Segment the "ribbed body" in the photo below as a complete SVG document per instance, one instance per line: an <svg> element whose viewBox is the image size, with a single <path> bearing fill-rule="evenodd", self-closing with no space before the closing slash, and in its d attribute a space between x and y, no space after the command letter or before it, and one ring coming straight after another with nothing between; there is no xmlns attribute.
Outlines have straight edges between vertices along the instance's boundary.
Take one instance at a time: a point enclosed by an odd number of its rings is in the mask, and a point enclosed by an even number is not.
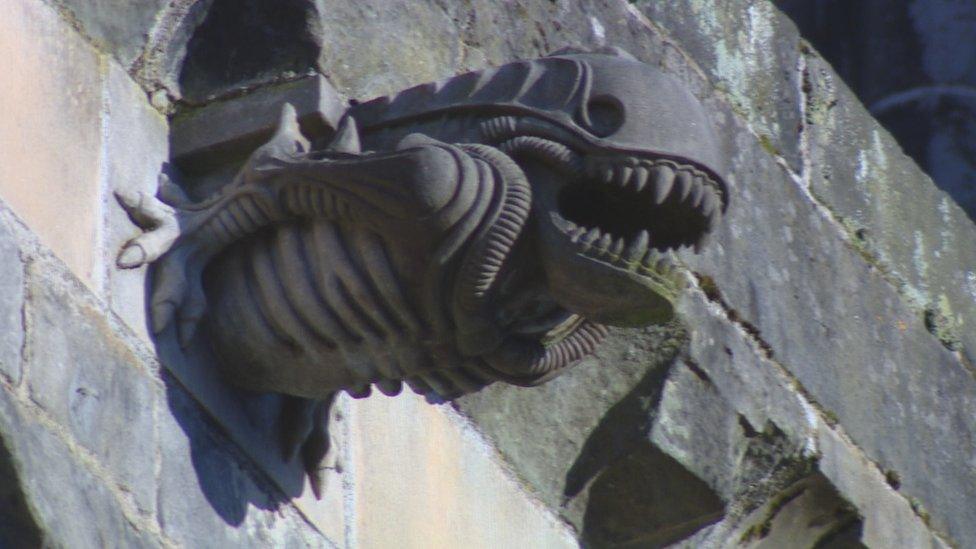
<svg viewBox="0 0 976 549"><path fill-rule="evenodd" d="M495 380L474 360L463 360L456 349L453 330L438 328L423 294L427 278L414 267L418 258L431 253L431 244L405 248L402 243L394 248L379 235L360 227L321 220L277 226L227 250L207 272L207 294L211 309L209 324L213 341L227 376L241 386L318 398L333 390L348 389L352 395L364 395L372 383L385 393L398 393L403 379L417 392L447 397L473 391Z"/></svg>

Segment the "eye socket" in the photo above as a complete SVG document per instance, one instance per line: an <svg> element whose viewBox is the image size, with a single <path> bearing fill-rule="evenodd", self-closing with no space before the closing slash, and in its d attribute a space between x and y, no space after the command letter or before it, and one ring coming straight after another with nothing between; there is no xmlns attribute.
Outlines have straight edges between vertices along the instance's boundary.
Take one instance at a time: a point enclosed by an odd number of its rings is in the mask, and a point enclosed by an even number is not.
<svg viewBox="0 0 976 549"><path fill-rule="evenodd" d="M586 103L585 107L581 107L577 113L577 122L587 129L593 134L599 137L607 137L619 129L623 123L625 114L623 107L617 99L611 96L597 96L592 98Z"/></svg>

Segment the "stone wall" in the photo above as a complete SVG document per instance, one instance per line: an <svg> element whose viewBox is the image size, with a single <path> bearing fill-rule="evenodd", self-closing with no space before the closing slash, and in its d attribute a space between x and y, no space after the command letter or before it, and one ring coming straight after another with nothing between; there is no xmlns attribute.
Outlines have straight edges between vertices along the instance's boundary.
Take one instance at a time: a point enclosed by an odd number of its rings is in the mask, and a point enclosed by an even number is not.
<svg viewBox="0 0 976 549"><path fill-rule="evenodd" d="M976 540L976 468L973 464L976 370L976 226L904 154L782 14L768 0L548 1L289 0L272 14L263 2L221 0L91 1L10 0L0 12L0 54L11 66L0 75L0 201L0 242L6 258L0 276L0 546L190 546L495 547L632 546L823 546L918 547L969 546ZM186 349L148 337L144 310L146 272L114 270L114 251L137 231L111 199L113 189L153 190L170 148L170 123L224 97L260 92L310 72L322 73L345 98L367 98L471 69L541 54L568 45L617 45L679 77L705 102L732 161L733 204L713 246L687 263L690 289L681 301L682 322L640 330L617 330L597 354L550 384L530 390L496 386L449 404L430 404L412 395L341 400L333 428L342 451L321 501L312 498L296 463L282 463L274 438L278 396L244 394L219 381L203 344Z"/></svg>

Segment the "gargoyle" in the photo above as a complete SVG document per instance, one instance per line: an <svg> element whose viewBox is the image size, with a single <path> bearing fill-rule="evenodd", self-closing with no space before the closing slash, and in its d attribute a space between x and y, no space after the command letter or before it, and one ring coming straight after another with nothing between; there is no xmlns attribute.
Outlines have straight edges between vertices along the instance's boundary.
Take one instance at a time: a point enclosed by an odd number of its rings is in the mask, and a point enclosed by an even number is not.
<svg viewBox="0 0 976 549"><path fill-rule="evenodd" d="M499 381L528 386L545 382L597 348L608 326L634 326L667 321L681 284L670 253L682 247L701 247L729 202L716 140L699 102L678 81L618 50L602 53L569 52L466 74L350 107L330 145L315 151L299 130L292 108L285 106L275 137L252 154L234 180L209 199L191 204L169 187L167 203L147 195L118 197L135 222L148 230L125 245L117 261L122 268L156 262L150 309L155 333L175 324L180 342L188 343L206 312L209 337L227 380L245 388L293 395L285 439L290 453L301 449L305 467L313 475L329 443L322 426L325 405L338 390L363 398L373 385L387 395L399 393L403 382L418 393L449 399Z"/></svg>

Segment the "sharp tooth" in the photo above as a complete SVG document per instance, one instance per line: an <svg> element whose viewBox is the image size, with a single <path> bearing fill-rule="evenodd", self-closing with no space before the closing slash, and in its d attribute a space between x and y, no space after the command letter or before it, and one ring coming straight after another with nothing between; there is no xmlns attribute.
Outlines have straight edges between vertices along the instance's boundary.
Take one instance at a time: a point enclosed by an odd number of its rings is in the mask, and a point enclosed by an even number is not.
<svg viewBox="0 0 976 549"><path fill-rule="evenodd" d="M712 211L711 211L707 218L706 225L709 231L713 230L717 226L719 221L721 217L721 212L719 208L716 208Z"/></svg>
<svg viewBox="0 0 976 549"><path fill-rule="evenodd" d="M648 178L649 174L647 168L643 167L637 167L634 171L633 179L635 190L640 193L646 185Z"/></svg>
<svg viewBox="0 0 976 549"><path fill-rule="evenodd" d="M696 254L701 252L703 248L707 245L709 238L709 233L703 233L694 244L694 250Z"/></svg>
<svg viewBox="0 0 976 549"><path fill-rule="evenodd" d="M653 268L656 263L658 259L659 255L656 250L650 249L652 250L648 250L641 261L644 266L648 268Z"/></svg>
<svg viewBox="0 0 976 549"><path fill-rule="evenodd" d="M714 211L718 201L714 193L710 190L706 190L703 197L701 209L706 218L710 217L712 212Z"/></svg>
<svg viewBox="0 0 976 549"><path fill-rule="evenodd" d="M704 186L699 179L694 180L691 196L691 205L696 208L700 205L704 196L705 192Z"/></svg>
<svg viewBox="0 0 976 549"><path fill-rule="evenodd" d="M586 234L581 240L583 244L589 245L593 244L596 240L600 238L600 232L598 228L594 228L589 230Z"/></svg>
<svg viewBox="0 0 976 549"><path fill-rule="evenodd" d="M686 200L694 185L692 175L687 172L682 171L677 173L676 180L677 190L681 201Z"/></svg>
<svg viewBox="0 0 976 549"><path fill-rule="evenodd" d="M662 204L665 199L669 194L674 184L674 171L668 166L663 165L658 167L655 172L654 189L654 202L658 205Z"/></svg>
<svg viewBox="0 0 976 549"><path fill-rule="evenodd" d="M631 243L627 250L627 254L626 259L630 261L638 261L646 251L649 243L649 232L643 229Z"/></svg>
<svg viewBox="0 0 976 549"><path fill-rule="evenodd" d="M623 253L625 246L625 241L623 237L619 237L615 242L612 249L610 250L612 255L620 257Z"/></svg>
<svg viewBox="0 0 976 549"><path fill-rule="evenodd" d="M577 227L571 231L570 236L572 242L578 241L580 237L586 233L587 231L585 227Z"/></svg>
<svg viewBox="0 0 976 549"><path fill-rule="evenodd" d="M617 183L622 187L626 187L629 182L631 177L633 173L633 168L626 166L619 166L616 171L617 171Z"/></svg>
<svg viewBox="0 0 976 549"><path fill-rule="evenodd" d="M600 179L602 183L609 183L613 180L614 176L614 168L610 165L603 165L600 169L599 173L600 175Z"/></svg>
<svg viewBox="0 0 976 549"><path fill-rule="evenodd" d="M597 248L603 250L608 250L613 241L611 235L607 233L602 236L600 240L596 245Z"/></svg>

